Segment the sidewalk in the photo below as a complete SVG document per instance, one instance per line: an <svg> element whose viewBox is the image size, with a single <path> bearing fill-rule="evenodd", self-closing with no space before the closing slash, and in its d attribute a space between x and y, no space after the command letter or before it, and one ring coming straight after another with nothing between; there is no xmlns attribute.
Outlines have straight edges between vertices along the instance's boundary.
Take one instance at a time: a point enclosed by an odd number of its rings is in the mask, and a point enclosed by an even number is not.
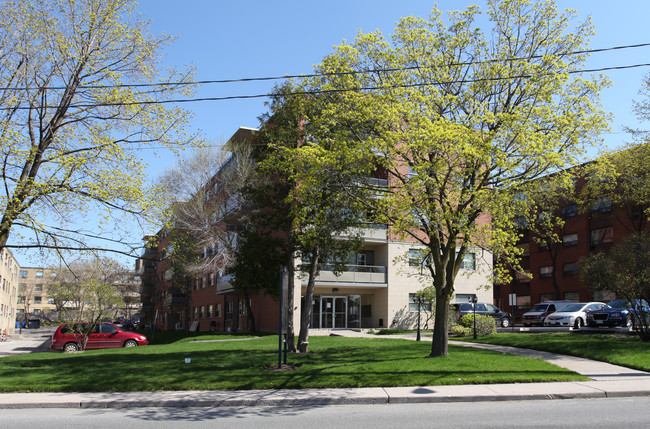
<svg viewBox="0 0 650 429"><path fill-rule="evenodd" d="M223 391L201 391L70 393L12 393L0 394L0 408L130 408L153 407L217 407L240 406L301 406L355 404L427 403L559 399L650 396L650 373L643 372L601 362L544 352L500 346L452 341L452 344L481 348L543 359L586 376L591 381L581 382L564 382L478 385L390 387L335 389ZM336 331L337 336L376 336L350 331ZM395 338L415 339L415 335L403 335ZM4 347L3 342L0 346L0 356Z"/></svg>

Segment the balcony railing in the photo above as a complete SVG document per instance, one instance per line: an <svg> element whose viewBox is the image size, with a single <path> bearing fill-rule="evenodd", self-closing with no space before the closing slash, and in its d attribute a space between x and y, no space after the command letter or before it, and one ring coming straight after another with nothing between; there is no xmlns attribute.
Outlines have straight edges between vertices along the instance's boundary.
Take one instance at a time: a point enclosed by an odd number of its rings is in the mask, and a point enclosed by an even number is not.
<svg viewBox="0 0 650 429"><path fill-rule="evenodd" d="M320 282L331 282L354 283L369 283L384 284L387 282L386 277L386 266L358 265L347 265L345 270L340 273L336 274L333 272L334 267L326 265L322 267L319 275L316 280Z"/></svg>

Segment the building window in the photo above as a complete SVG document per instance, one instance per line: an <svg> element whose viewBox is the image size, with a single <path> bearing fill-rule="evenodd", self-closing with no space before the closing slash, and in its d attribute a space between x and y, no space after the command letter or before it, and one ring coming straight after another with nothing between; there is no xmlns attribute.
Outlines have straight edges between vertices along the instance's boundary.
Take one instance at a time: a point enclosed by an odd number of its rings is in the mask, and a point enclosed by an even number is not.
<svg viewBox="0 0 650 429"><path fill-rule="evenodd" d="M577 215L577 205L575 204L571 204L569 205L563 206L561 209L561 216L564 218L573 217Z"/></svg>
<svg viewBox="0 0 650 429"><path fill-rule="evenodd" d="M35 278L43 278L44 273L42 272L44 271L36 271L35 274Z"/></svg>
<svg viewBox="0 0 650 429"><path fill-rule="evenodd" d="M521 243L520 245L519 243L519 248L523 249L522 250L522 255L520 256L524 257L529 256L530 252L530 247L529 243Z"/></svg>
<svg viewBox="0 0 650 429"><path fill-rule="evenodd" d="M204 319L205 313L205 306L201 306L200 308L199 315L200 319Z"/></svg>
<svg viewBox="0 0 650 429"><path fill-rule="evenodd" d="M213 316L213 306L211 303L207 308L207 318L212 318Z"/></svg>
<svg viewBox="0 0 650 429"><path fill-rule="evenodd" d="M51 297L49 297L47 303L53 305L55 304L55 298Z"/></svg>
<svg viewBox="0 0 650 429"><path fill-rule="evenodd" d="M43 292L43 285L41 284L36 284L35 287L35 291L41 292L42 290Z"/></svg>
<svg viewBox="0 0 650 429"><path fill-rule="evenodd" d="M564 248L565 247L578 246L578 236L577 232L572 234L568 234L564 235L562 240Z"/></svg>
<svg viewBox="0 0 650 429"><path fill-rule="evenodd" d="M426 251L421 249L411 249L410 248L408 257L409 259L409 266L414 267L418 267L422 265L424 261L426 253Z"/></svg>
<svg viewBox="0 0 650 429"><path fill-rule="evenodd" d="M34 299L34 304L41 304L42 302L42 297L40 296L35 296Z"/></svg>
<svg viewBox="0 0 650 429"><path fill-rule="evenodd" d="M580 296L579 292L565 292L564 294L564 298L565 300L574 301L578 301L580 300Z"/></svg>
<svg viewBox="0 0 650 429"><path fill-rule="evenodd" d="M591 211L595 213L607 213L611 211L611 201L609 198L603 197L599 199L591 206Z"/></svg>
<svg viewBox="0 0 650 429"><path fill-rule="evenodd" d="M475 254L473 253L467 253L463 256L463 260L461 264L461 268L465 270L475 270L476 268L476 261Z"/></svg>
<svg viewBox="0 0 650 429"><path fill-rule="evenodd" d="M591 246L596 246L602 244L613 243L613 227L607 227L590 231L590 242Z"/></svg>
<svg viewBox="0 0 650 429"><path fill-rule="evenodd" d="M551 266L542 266L544 267L540 267L540 278L550 278L552 275L553 271L553 267Z"/></svg>
<svg viewBox="0 0 650 429"><path fill-rule="evenodd" d="M413 293L409 293L409 312L418 312L418 299L417 294ZM420 310L422 311L431 312L432 307L430 302L426 301L425 297L421 298Z"/></svg>
<svg viewBox="0 0 650 429"><path fill-rule="evenodd" d="M212 287L213 285L214 287L214 274L212 273L210 274L209 275L209 279L208 286Z"/></svg>
<svg viewBox="0 0 650 429"><path fill-rule="evenodd" d="M566 276L574 276L578 275L578 264L576 263L567 263L563 264L563 274Z"/></svg>
<svg viewBox="0 0 650 429"><path fill-rule="evenodd" d="M220 318L221 316L221 303L217 303L215 307L215 312L214 317L216 318Z"/></svg>
<svg viewBox="0 0 650 429"><path fill-rule="evenodd" d="M243 299L238 301L238 312L240 316L246 316L247 314L247 308L244 300Z"/></svg>
<svg viewBox="0 0 650 429"><path fill-rule="evenodd" d="M198 309L199 308L195 307L193 309L193 319L196 320L198 319Z"/></svg>
<svg viewBox="0 0 650 429"><path fill-rule="evenodd" d="M205 277L201 277L201 289L204 289L206 286L206 279Z"/></svg>
<svg viewBox="0 0 650 429"><path fill-rule="evenodd" d="M28 276L28 272L25 270L20 270L19 273L19 278L27 278Z"/></svg>
<svg viewBox="0 0 650 429"><path fill-rule="evenodd" d="M199 279L197 279L199 278L195 279L194 284L194 290L198 290L199 286Z"/></svg>
<svg viewBox="0 0 650 429"><path fill-rule="evenodd" d="M18 300L17 303L20 304L24 304L26 299L26 297L24 296L18 296Z"/></svg>

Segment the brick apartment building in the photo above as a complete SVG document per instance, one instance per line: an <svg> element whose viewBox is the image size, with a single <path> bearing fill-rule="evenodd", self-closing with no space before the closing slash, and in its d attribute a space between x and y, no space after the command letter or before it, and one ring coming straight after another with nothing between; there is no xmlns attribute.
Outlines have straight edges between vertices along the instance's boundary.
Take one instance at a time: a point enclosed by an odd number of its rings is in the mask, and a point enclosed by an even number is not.
<svg viewBox="0 0 650 429"><path fill-rule="evenodd" d="M515 274L513 283L505 285L494 285L494 304L507 311L514 312L514 308L509 305L509 294L516 294L517 310L516 314L520 315L534 304L550 300L595 301L609 301L615 297L606 291L591 291L589 286L580 280L578 263L580 259L596 252L607 252L614 246L621 243L627 236L638 229L649 230L650 226L647 222L639 222L639 217L644 216L642 207L617 207L612 205L608 199L602 197L586 212L579 212L576 202L566 200L557 212L565 221L564 227L557 231L560 240L550 247L537 242L534 231L522 230L523 237L518 244L523 250L522 267L526 273L532 274L532 279L520 274ZM584 186L584 179L576 181L576 187ZM554 263L550 251L554 251L557 255ZM557 285L557 291L553 281L554 275Z"/></svg>
<svg viewBox="0 0 650 429"><path fill-rule="evenodd" d="M19 279L18 277L20 268L12 252L5 248L0 251L0 333L5 333L8 335L13 335L15 330L15 325L17 310L18 289Z"/></svg>
<svg viewBox="0 0 650 429"><path fill-rule="evenodd" d="M362 229L364 244L342 273L335 275L331 268L324 266L316 280L313 303L304 303L304 296L307 285L307 276L296 270L294 282L294 326L299 326L301 310L306 305L313 305L313 317L311 325L312 329L367 328L414 328L417 318L415 295L423 286L417 278L419 268L408 255L418 250L415 243L401 241L384 225L368 225ZM167 250L166 231L162 230L156 236L155 246L149 246L139 263L140 271L150 273L143 280L143 313L144 323L155 323L157 327L165 329L188 329L227 331L247 331L248 316L243 293L233 288L228 273L216 272L203 276L179 281L174 279ZM483 287L492 268L491 254L477 250L466 255L461 272L456 281L456 302L467 302L468 297L477 297L480 302L492 302L492 292ZM277 332L279 309L277 300L260 293L249 297L258 331ZM256 130L241 127L228 142L251 142ZM236 196L227 196L223 203L227 215L228 200ZM206 192L206 198L219 198L219 194ZM279 272L277 278L268 279L269 282L280 282ZM284 289L289 283L283 278ZM208 191L214 184L207 184ZM204 248L205 253L213 250Z"/></svg>

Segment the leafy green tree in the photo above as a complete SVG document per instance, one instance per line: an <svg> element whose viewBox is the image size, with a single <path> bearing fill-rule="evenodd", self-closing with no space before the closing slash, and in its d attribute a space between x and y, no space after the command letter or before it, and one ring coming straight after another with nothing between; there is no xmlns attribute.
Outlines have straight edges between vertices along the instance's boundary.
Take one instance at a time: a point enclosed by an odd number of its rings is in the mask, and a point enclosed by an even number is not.
<svg viewBox="0 0 650 429"><path fill-rule="evenodd" d="M327 143L329 150L340 158L338 164L346 169L355 168L360 177L372 169L385 173L390 187L381 197L365 200L368 213L374 213L378 221L390 224L394 234L421 244L429 256L425 264L436 292L435 326L430 357L448 354L448 308L465 254L479 248L516 263L519 254L515 221L528 199L515 196L529 193L537 184L534 180L578 163L585 147L600 141L598 134L607 127L606 116L600 109L599 92L608 83L604 77L580 75L587 55L583 52L594 29L589 21L575 25L573 12L558 12L553 1L489 0L484 14L475 5L462 12L451 12L446 23L436 8L428 19L411 17L401 19L390 42L378 32L358 35L353 43L340 45L317 66L318 75L306 80L303 91L314 105L304 122L306 135ZM491 25L488 35L477 27L476 20L485 17ZM311 162L323 160L315 148ZM306 178L301 180L307 189L311 182ZM328 174L335 176L343 169ZM314 167L315 174L324 174Z"/></svg>
<svg viewBox="0 0 650 429"><path fill-rule="evenodd" d="M650 341L650 312L648 308L650 301L650 232L639 232L629 236L620 244L615 246L607 253L600 252L592 254L580 261L580 273L582 280L595 290L613 291L619 299L624 299L630 303L634 323L643 341Z"/></svg>
<svg viewBox="0 0 650 429"><path fill-rule="evenodd" d="M288 233L288 242L293 259L297 256L302 259L299 269L308 276L304 302L312 303L316 278L324 265L338 274L344 269L351 253L355 253L362 245L362 231L359 227L363 221L364 207L360 202L362 198L350 198L351 192L357 196L365 190L359 184L359 172L362 167L359 162L342 156L331 147L327 137L316 133L311 133L312 129L303 120L311 114L306 110L320 107L291 92L291 85L276 89L276 96L267 118L267 134L263 140L265 152L261 161L260 172L270 176L272 180L285 181L286 185L276 196L283 196L283 205L273 204L276 209L287 210L284 219ZM311 323L313 307L307 303L301 311L301 323L297 347L297 351L304 353L308 348L308 333ZM296 264L292 259L290 266Z"/></svg>
<svg viewBox="0 0 650 429"><path fill-rule="evenodd" d="M66 315L62 318L75 327L81 349L85 349L88 338L98 324L105 318L114 316L115 312L123 306L124 300L119 288L122 283L126 270L116 261L105 258L95 258L76 261L59 270L53 282L48 288L48 293L57 300L64 303L63 308Z"/></svg>
<svg viewBox="0 0 650 429"><path fill-rule="evenodd" d="M172 39L168 36L153 36L148 31L148 23L137 19L134 0L6 0L0 8L0 117L0 137L2 180L0 235L0 248L6 247L10 236L16 241L8 245L15 248L50 248L58 250L120 250L127 240L107 239L108 229L133 224L127 220L142 220L145 212L156 204L155 189L146 187L146 163L142 160L143 148L173 148L191 143L195 137L186 134L187 112L166 103L182 94L190 94L191 72L160 74L158 62L161 51ZM95 234L79 226L81 222L96 222L90 213L102 213Z"/></svg>

